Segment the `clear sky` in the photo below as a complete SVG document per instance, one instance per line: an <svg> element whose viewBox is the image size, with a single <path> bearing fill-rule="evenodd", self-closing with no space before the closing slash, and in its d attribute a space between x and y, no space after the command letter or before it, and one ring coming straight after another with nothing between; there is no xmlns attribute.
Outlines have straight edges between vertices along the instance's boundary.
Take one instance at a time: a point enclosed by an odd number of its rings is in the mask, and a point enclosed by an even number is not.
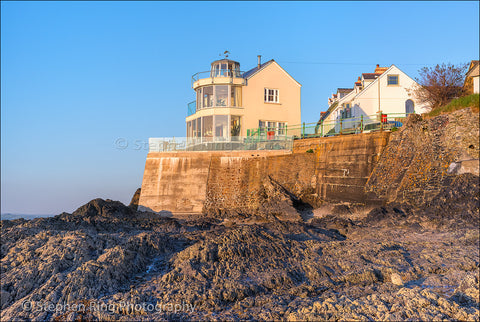
<svg viewBox="0 0 480 322"><path fill-rule="evenodd" d="M1 1L1 213L48 214L69 212L96 197L118 200L128 204L133 193L141 184L147 150L135 148L135 141L146 143L149 137L185 136L185 119L188 102L195 100L191 84L191 74L209 69L210 63L226 50L231 52L230 58L240 62L242 71L255 67L259 54L263 61L274 59L302 85L302 122L317 122L321 110L326 110L328 97L339 87L351 87L360 73L373 71L377 63L383 66L396 65L412 77L417 77L419 68L440 63L466 63L479 58L479 2L396 2L165 2L87 1L71 2ZM120 138L127 140L129 146L121 151L113 144Z"/></svg>

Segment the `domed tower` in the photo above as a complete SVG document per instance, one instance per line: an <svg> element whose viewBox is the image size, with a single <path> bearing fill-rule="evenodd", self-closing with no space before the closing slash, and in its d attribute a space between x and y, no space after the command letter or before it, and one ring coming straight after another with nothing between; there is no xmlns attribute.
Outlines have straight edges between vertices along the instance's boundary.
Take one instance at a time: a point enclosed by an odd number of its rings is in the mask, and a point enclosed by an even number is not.
<svg viewBox="0 0 480 322"><path fill-rule="evenodd" d="M245 80L243 74L240 70L240 63L229 59L222 59L212 62L210 71L196 73L192 77L192 87L196 93L196 100L188 105L188 114L186 119L187 125L187 137L199 142L226 141L232 140L236 137L240 136L241 130L241 120L244 113L242 103L242 88L245 84Z"/></svg>
<svg viewBox="0 0 480 322"><path fill-rule="evenodd" d="M186 119L188 145L200 149L209 148L210 145L198 145L198 143L213 142L249 141L253 136L267 140L286 137L288 125L299 125L301 121L300 97L301 85L278 64L273 59L262 63L261 56L257 56L258 60L256 66L244 72L240 71L240 63L226 58L211 62L211 70L197 73L192 76L192 87L196 95L196 100L188 104L188 111ZM298 135L290 130L288 135ZM220 145L215 144L215 149Z"/></svg>

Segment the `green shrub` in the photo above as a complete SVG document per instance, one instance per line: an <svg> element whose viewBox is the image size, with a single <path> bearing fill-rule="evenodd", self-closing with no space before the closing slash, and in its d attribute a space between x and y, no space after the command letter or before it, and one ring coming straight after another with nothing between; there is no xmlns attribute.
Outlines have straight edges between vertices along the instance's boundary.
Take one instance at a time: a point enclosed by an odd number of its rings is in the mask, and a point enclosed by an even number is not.
<svg viewBox="0 0 480 322"><path fill-rule="evenodd" d="M435 109L428 113L428 116L435 116L446 113L450 113L454 111L469 107L478 112L479 108L479 94L472 94L467 96L461 97L453 100L448 104L439 108Z"/></svg>
<svg viewBox="0 0 480 322"><path fill-rule="evenodd" d="M308 153L313 153L314 152L313 149L309 149L305 152Z"/></svg>

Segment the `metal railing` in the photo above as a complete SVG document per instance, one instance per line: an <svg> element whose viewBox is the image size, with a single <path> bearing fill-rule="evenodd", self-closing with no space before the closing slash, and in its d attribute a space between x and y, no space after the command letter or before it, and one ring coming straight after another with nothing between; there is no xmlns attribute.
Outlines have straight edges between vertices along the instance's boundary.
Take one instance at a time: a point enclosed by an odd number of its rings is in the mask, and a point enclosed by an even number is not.
<svg viewBox="0 0 480 322"><path fill-rule="evenodd" d="M273 132L277 135L279 131L284 135L292 136L295 138L302 138L319 137L332 136L346 134L352 134L383 130L390 130L394 128L398 128L402 126L404 120L408 114L404 113L390 113L388 114L363 115L359 117L347 118L342 119L332 122L326 122L322 121L311 123L305 123L294 125L286 125L284 129L273 129L259 128L247 130L247 136L264 138Z"/></svg>
<svg viewBox="0 0 480 322"><path fill-rule="evenodd" d="M236 70L225 69L221 69L221 70L206 71L202 72L198 72L193 75L192 76L192 84L200 79L209 78L220 77L241 78L243 77L244 71Z"/></svg>
<svg viewBox="0 0 480 322"><path fill-rule="evenodd" d="M241 136L228 138L218 137L196 138L179 137L159 138L149 138L149 152L202 151L231 151L254 150L292 150L293 146L293 137L283 136L275 137L271 137L265 140L251 137L242 137Z"/></svg>

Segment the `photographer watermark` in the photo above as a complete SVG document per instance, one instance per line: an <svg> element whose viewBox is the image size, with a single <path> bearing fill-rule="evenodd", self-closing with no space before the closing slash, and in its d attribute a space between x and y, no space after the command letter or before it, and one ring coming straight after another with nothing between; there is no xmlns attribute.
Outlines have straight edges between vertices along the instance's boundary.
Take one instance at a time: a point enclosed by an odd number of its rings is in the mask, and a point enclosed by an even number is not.
<svg viewBox="0 0 480 322"><path fill-rule="evenodd" d="M114 146L116 149L123 150L130 149L140 151L138 150L143 150L153 152L181 151L185 150L188 143L193 144L195 139L188 139L185 137L179 137L157 138L149 138L148 141L139 139L131 140L121 137L114 140Z"/></svg>
<svg viewBox="0 0 480 322"><path fill-rule="evenodd" d="M55 303L47 301L42 302L38 301L25 300L22 304L22 310L29 312L49 312L53 313L76 312L105 312L113 314L114 313L153 313L157 312L172 313L193 313L196 308L196 304L191 304L184 301L180 303L163 303L157 302L156 304L143 302L139 303L134 303L126 301L114 302L110 302L106 303L94 300L86 301L78 303L66 303L68 302Z"/></svg>

